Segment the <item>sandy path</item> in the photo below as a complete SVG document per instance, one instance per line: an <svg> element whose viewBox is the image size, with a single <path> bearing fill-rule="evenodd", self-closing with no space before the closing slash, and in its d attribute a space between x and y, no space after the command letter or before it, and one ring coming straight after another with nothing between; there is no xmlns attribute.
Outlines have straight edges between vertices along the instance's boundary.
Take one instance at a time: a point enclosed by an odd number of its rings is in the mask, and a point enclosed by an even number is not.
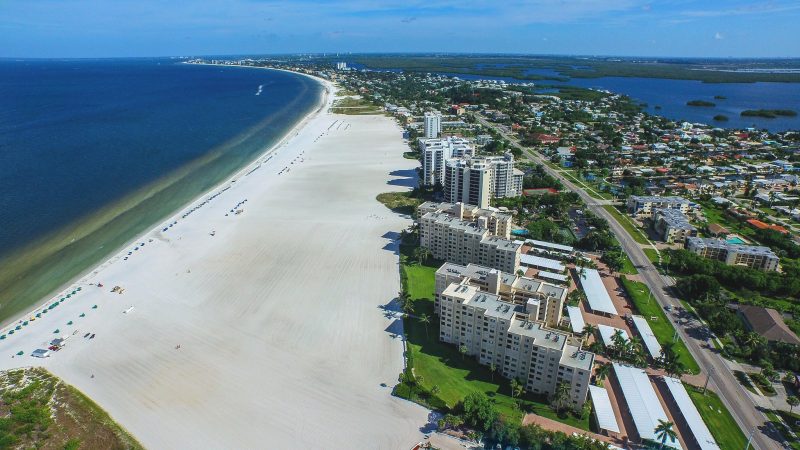
<svg viewBox="0 0 800 450"><path fill-rule="evenodd" d="M141 240L147 244L126 260L119 259L84 280L81 292L12 338L0 342L0 356L25 350L26 356L0 357L0 368L41 364L87 393L148 448L378 448L409 448L420 439L428 411L394 397L380 383L394 385L402 366L402 342L390 334L400 323L381 308L397 294L399 278L393 237L410 222L390 212L373 198L382 191L406 189L413 181L414 162L402 158L401 128L383 116L343 116L324 113L314 118L258 170L237 179L230 188L166 232L153 231ZM27 355L51 339L55 328L68 335L77 330L65 349L42 361ZM229 210L246 198L241 215L229 214ZM126 288L122 295L109 292L114 284ZM85 332L97 333L93 341L82 337ZM87 285L100 281L104 288Z"/></svg>

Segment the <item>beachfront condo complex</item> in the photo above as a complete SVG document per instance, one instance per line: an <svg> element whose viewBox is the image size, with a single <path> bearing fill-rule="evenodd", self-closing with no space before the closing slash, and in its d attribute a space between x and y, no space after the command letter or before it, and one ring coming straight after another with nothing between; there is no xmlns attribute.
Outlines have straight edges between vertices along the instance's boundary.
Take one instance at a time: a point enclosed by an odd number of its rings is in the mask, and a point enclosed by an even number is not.
<svg viewBox="0 0 800 450"><path fill-rule="evenodd" d="M470 140L451 136L446 138L424 139L419 139L418 145L421 156L422 166L422 179L419 181L424 185L430 186L437 185L444 185L444 179L445 161L452 158L470 157L475 155L475 148L473 144Z"/></svg>
<svg viewBox="0 0 800 450"><path fill-rule="evenodd" d="M482 208L488 207L492 198L515 197L521 195L524 173L514 167L514 158L509 152L502 156L489 156L452 158L445 161L444 176L444 195L446 200L450 202L463 202L476 205Z"/></svg>
<svg viewBox="0 0 800 450"><path fill-rule="evenodd" d="M453 214L451 210L424 212L420 209L419 227L420 245L429 250L434 258L464 265L472 263L515 274L520 265L521 245L503 237L499 237L494 233L510 233L510 219L499 213L495 215L480 215L469 217L463 214ZM462 211L461 207L456 206L456 211Z"/></svg>
<svg viewBox="0 0 800 450"><path fill-rule="evenodd" d="M440 295L450 284L464 281L468 284L476 287L480 290L499 296L503 301L524 306L529 313L530 318L554 328L561 322L563 306L567 295L567 288L543 281L474 264L460 265L446 262L435 272L435 313L440 314Z"/></svg>
<svg viewBox="0 0 800 450"><path fill-rule="evenodd" d="M439 296L440 340L466 350L465 354L475 358L483 365L493 366L499 374L506 378L519 380L531 394L552 396L559 384L564 383L570 387L570 399L574 410L579 408L585 403L594 361L594 354L580 349L580 342L569 334L548 328L536 318L536 309L531 302L521 305L503 300L499 294L483 291L466 278L459 283L450 283Z"/></svg>

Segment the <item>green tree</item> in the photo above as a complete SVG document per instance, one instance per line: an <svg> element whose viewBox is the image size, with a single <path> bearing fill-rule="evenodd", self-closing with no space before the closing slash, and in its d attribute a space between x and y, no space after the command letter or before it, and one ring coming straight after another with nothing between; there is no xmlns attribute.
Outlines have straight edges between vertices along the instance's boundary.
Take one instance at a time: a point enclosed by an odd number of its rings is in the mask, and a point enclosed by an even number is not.
<svg viewBox="0 0 800 450"><path fill-rule="evenodd" d="M421 246L414 249L413 253L415 258L416 258L419 265L422 265L425 260L426 262L429 257L430 259L431 254L430 249Z"/></svg>
<svg viewBox="0 0 800 450"><path fill-rule="evenodd" d="M799 404L800 404L800 399L797 398L799 397L793 396L788 396L786 400L787 402L790 406L790 415L793 411L793 408Z"/></svg>
<svg viewBox="0 0 800 450"><path fill-rule="evenodd" d="M595 374L596 378L601 381L607 378L610 373L611 367L613 367L609 364L599 364L596 369Z"/></svg>
<svg viewBox="0 0 800 450"><path fill-rule="evenodd" d="M462 403L463 415L466 424L476 428L481 431L488 431L492 426L498 417L498 413L488 397L482 392L472 392L465 397Z"/></svg>
<svg viewBox="0 0 800 450"><path fill-rule="evenodd" d="M664 449L663 448L666 443L668 439L673 443L676 441L677 435L673 428L674 424L668 421L664 421L659 419L658 421L659 423L654 430L656 436L660 442L660 448Z"/></svg>
<svg viewBox="0 0 800 450"><path fill-rule="evenodd" d="M458 349L460 354L462 355L462 362L464 358L468 350L466 346L467 345L461 344Z"/></svg>
<svg viewBox="0 0 800 450"><path fill-rule="evenodd" d="M423 313L418 317L418 321L424 325L426 335L426 339L430 338L429 337L428 334L428 326L430 322L430 318L427 314Z"/></svg>
<svg viewBox="0 0 800 450"><path fill-rule="evenodd" d="M497 368L495 364L493 363L491 363L489 367L490 372L491 376L491 380L493 383L493 378Z"/></svg>
<svg viewBox="0 0 800 450"><path fill-rule="evenodd" d="M558 413L561 414L568 408L571 402L570 395L570 386L565 383L559 383L557 386L550 403L552 408Z"/></svg>

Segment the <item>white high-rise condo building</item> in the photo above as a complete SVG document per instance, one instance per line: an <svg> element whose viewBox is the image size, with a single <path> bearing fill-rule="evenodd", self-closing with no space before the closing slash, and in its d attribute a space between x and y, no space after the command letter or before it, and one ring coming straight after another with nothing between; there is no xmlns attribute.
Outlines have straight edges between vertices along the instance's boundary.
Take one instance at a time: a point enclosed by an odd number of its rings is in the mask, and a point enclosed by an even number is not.
<svg viewBox="0 0 800 450"><path fill-rule="evenodd" d="M436 112L426 112L424 115L424 129L426 138L436 138L440 135L442 130L441 125L442 117L440 113Z"/></svg>
<svg viewBox="0 0 800 450"><path fill-rule="evenodd" d="M466 279L461 282L451 284L439 295L440 340L466 349L466 354L477 359L479 363L487 366L494 365L499 373L506 378L521 380L527 392L552 396L560 383L568 385L573 408L579 409L585 402L594 362L594 353L581 350L579 340L573 338L571 334L548 328L535 317L537 313L530 302L524 306L503 300L500 295L482 291Z"/></svg>
<svg viewBox="0 0 800 450"><path fill-rule="evenodd" d="M521 195L524 173L514 167L514 158L509 152L502 156L491 156L452 158L445 161L444 178L444 196L446 201L453 203L462 202L476 205L481 208L489 207L491 198L515 197Z"/></svg>
<svg viewBox="0 0 800 450"><path fill-rule="evenodd" d="M421 180L423 185L430 186L443 183L445 164L446 160L452 158L475 156L475 148L470 140L451 136L446 138L424 139L419 139L419 147L422 158L422 163L423 175Z"/></svg>
<svg viewBox="0 0 800 450"><path fill-rule="evenodd" d="M734 265L745 266L754 269L766 271L774 271L778 270L780 259L769 247L738 244L731 243L721 239L692 237L688 237L686 240L685 248L690 251L703 257L724 262L727 265Z"/></svg>

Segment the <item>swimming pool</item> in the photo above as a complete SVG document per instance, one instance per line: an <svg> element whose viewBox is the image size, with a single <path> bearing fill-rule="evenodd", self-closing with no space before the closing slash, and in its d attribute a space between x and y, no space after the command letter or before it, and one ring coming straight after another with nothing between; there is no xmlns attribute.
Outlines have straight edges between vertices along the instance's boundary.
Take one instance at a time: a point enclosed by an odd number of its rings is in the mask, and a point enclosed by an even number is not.
<svg viewBox="0 0 800 450"><path fill-rule="evenodd" d="M737 236L733 236L726 239L727 242L733 244L746 244L746 242L744 240Z"/></svg>

